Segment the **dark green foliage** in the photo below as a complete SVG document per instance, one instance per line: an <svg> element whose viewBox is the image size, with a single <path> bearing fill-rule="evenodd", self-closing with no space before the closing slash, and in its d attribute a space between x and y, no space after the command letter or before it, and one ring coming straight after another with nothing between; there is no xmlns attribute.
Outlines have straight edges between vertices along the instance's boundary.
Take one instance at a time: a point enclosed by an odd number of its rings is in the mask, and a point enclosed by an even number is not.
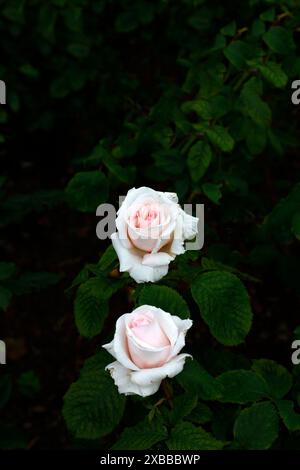
<svg viewBox="0 0 300 470"><path fill-rule="evenodd" d="M0 180L0 225L7 240L0 243L5 255L0 265L0 314L6 323L20 315L14 304L22 294L28 303L43 289L60 294L66 288L69 304L61 306L62 317L50 323L54 334L70 335L67 370L58 389L65 391L63 415L74 446L81 440L101 449L133 449L194 450L286 448L286 437L300 430L299 396L300 382L297 368L291 374L290 346L299 323L299 241L300 237L299 108L291 103L291 82L300 78L299 36L300 8L294 0L252 0L225 2L217 0L119 0L50 0L3 0L0 15L1 41L0 79L7 83L7 105L0 107L0 154L6 166ZM155 285L136 285L126 273L120 273L117 255L110 245L95 238L96 208L105 201L118 206L118 198L132 188L144 185L178 194L181 203L205 203L205 242L202 251L189 251L171 263L168 275ZM154 396L146 398L121 396L104 367L113 360L106 352L96 352L94 347L111 341L117 317L142 304L154 305L180 317L194 320L184 350L193 356L178 376L165 382ZM31 254L11 256L16 231L25 241L29 225L39 233L34 248L39 251L40 229L50 227L49 218L56 221L55 234L70 225L66 244L75 249L53 267L43 267L43 256L29 269ZM0 408L6 412L18 392L30 404L40 392L47 393L34 365L0 377ZM27 447L28 439L11 422L0 426L0 448ZM64 254L55 237L50 250ZM33 182L26 177L38 173ZM10 163L13 152L16 162ZM85 356L89 359L80 367Z"/></svg>

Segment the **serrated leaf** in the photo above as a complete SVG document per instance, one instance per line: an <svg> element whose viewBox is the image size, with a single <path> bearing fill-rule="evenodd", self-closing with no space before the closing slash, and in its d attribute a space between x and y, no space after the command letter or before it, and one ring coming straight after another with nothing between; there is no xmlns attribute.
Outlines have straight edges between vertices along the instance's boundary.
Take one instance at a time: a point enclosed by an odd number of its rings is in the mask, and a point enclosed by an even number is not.
<svg viewBox="0 0 300 470"><path fill-rule="evenodd" d="M224 447L224 443L214 438L210 433L206 432L203 428L195 426L191 423L184 422L186 423L179 423L176 427L172 429L170 437L167 443L168 448L171 450L219 450Z"/></svg>
<svg viewBox="0 0 300 470"><path fill-rule="evenodd" d="M87 281L79 287L75 301L75 319L76 325L81 335L87 337L92 337L100 333L105 319L108 313L108 305L109 291L103 290L104 285L101 279L94 278Z"/></svg>
<svg viewBox="0 0 300 470"><path fill-rule="evenodd" d="M82 212L94 212L99 205L107 200L108 194L108 183L104 174L99 171L89 171L87 172L79 172L71 179L66 188L66 194L69 204L74 208Z"/></svg>
<svg viewBox="0 0 300 470"><path fill-rule="evenodd" d="M253 401L256 401L268 395L268 388L264 379L258 375L251 371L245 370L234 370L223 373L215 379L220 383L223 388L223 394L220 400L225 403L236 403L241 404Z"/></svg>
<svg viewBox="0 0 300 470"><path fill-rule="evenodd" d="M212 158L212 152L209 144L203 141L199 141L191 148L188 155L187 162L192 180L196 182L200 180L203 176L207 170L211 162Z"/></svg>
<svg viewBox="0 0 300 470"><path fill-rule="evenodd" d="M148 422L150 421L146 418L145 420L132 427L126 427L117 441L112 447L112 450L140 450L151 449L153 445L161 441L166 439L168 434L166 428L162 424L155 421Z"/></svg>
<svg viewBox="0 0 300 470"><path fill-rule="evenodd" d="M282 69L281 65L274 62L273 62L268 61L265 65L258 65L258 67L264 78L274 85L276 87L280 88L284 88L286 85L288 81L288 77Z"/></svg>
<svg viewBox="0 0 300 470"><path fill-rule="evenodd" d="M268 396L276 399L280 399L284 397L289 391L292 385L292 377L285 367L284 367L272 360L266 359L261 359L257 360L254 360L252 367L253 370L262 377L266 382L268 386Z"/></svg>
<svg viewBox="0 0 300 470"><path fill-rule="evenodd" d="M294 403L290 400L280 400L276 402L276 403L279 413L279 414L288 430L292 432L300 430L300 413L296 413L294 410Z"/></svg>
<svg viewBox="0 0 300 470"><path fill-rule="evenodd" d="M235 345L243 342L250 329L252 320L252 314L248 294L244 286L236 276L229 272L213 271L199 275L193 282L191 290L193 297L200 309L200 313L215 338L223 344L228 345Z"/></svg>
<svg viewBox="0 0 300 470"><path fill-rule="evenodd" d="M176 378L179 383L188 393L198 395L198 397L204 400L215 400L219 399L222 395L223 390L221 385L217 382L215 378L208 373L197 361L196 358L192 360L186 360L185 366L183 370Z"/></svg>
<svg viewBox="0 0 300 470"><path fill-rule="evenodd" d="M189 308L186 302L180 294L173 289L166 286L148 285L143 287L139 295L138 300L138 305L149 305L157 307L162 309L170 313L170 314L179 316L181 318L189 318L190 314Z"/></svg>
<svg viewBox="0 0 300 470"><path fill-rule="evenodd" d="M205 132L211 142L218 147L224 152L230 152L233 150L234 146L234 141L230 134L229 133L224 127L220 126L215 126L212 128L206 129Z"/></svg>
<svg viewBox="0 0 300 470"><path fill-rule="evenodd" d="M269 449L278 436L279 428L278 416L275 408L273 404L269 402L255 404L241 411L234 424L234 434L235 438L243 448L254 450Z"/></svg>
<svg viewBox="0 0 300 470"><path fill-rule="evenodd" d="M117 426L123 415L125 400L124 396L119 394L112 380L106 372L98 373L92 371L81 375L79 379L71 385L64 398L63 415L66 421L68 428L75 438L86 439L97 439L111 432Z"/></svg>

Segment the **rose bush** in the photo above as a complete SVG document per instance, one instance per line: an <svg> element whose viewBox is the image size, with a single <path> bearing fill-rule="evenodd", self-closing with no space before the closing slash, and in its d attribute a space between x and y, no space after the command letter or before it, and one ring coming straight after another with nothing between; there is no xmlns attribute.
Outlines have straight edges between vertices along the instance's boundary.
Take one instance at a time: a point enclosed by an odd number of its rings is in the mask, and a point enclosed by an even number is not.
<svg viewBox="0 0 300 470"><path fill-rule="evenodd" d="M156 282L167 274L169 264L176 256L185 252L184 241L191 239L197 234L198 219L186 213L178 204L178 198L175 193L159 192L147 187L140 187L131 189L120 207L116 221L117 232L111 235L112 242L120 261L120 272L127 271L136 282Z"/></svg>
<svg viewBox="0 0 300 470"><path fill-rule="evenodd" d="M113 341L103 346L117 360L107 366L120 393L128 395L135 394L145 397L154 394L158 389L162 380L166 377L173 377L182 371L186 357L192 357L188 354L178 354L185 345L185 337L187 330L193 325L190 319L183 320L159 308L143 304L132 312L124 314L117 320L115 333Z"/></svg>

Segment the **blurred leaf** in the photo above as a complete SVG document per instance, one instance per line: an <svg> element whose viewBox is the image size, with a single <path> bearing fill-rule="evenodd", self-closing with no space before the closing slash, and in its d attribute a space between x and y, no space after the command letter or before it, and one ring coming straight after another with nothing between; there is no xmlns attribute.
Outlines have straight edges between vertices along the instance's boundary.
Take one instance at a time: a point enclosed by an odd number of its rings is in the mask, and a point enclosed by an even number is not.
<svg viewBox="0 0 300 470"><path fill-rule="evenodd" d="M272 51L281 54L287 54L291 52L295 49L295 44L293 38L292 33L283 27L281 26L273 26L263 35L263 39Z"/></svg>
<svg viewBox="0 0 300 470"><path fill-rule="evenodd" d="M12 292L6 288L0 285L0 310L4 310L5 311L8 307L11 301L12 296Z"/></svg>
<svg viewBox="0 0 300 470"><path fill-rule="evenodd" d="M187 162L190 172L192 180L197 182L201 179L207 170L211 162L212 158L212 152L210 146L206 143L202 141L198 141L194 146L192 146L189 152Z"/></svg>
<svg viewBox="0 0 300 470"><path fill-rule="evenodd" d="M108 184L105 175L99 171L91 171L87 172L82 172L78 173L71 179L66 188L66 193L68 201L72 207L82 212L94 212L99 205L107 200L108 194Z"/></svg>
<svg viewBox="0 0 300 470"><path fill-rule="evenodd" d="M0 262L0 279L1 281L4 280L11 278L14 274L16 270L16 266L14 263L8 262Z"/></svg>
<svg viewBox="0 0 300 470"><path fill-rule="evenodd" d="M12 382L11 375L7 374L6 374L1 377L0 378L0 409L4 407L9 400L11 395L12 389Z"/></svg>
<svg viewBox="0 0 300 470"><path fill-rule="evenodd" d="M220 188L223 186L220 184L208 183L204 183L202 186L203 191L206 196L213 202L216 204L219 204L219 200L221 199L222 195Z"/></svg>
<svg viewBox="0 0 300 470"><path fill-rule="evenodd" d="M29 371L24 372L19 376L18 381L19 391L20 389L21 394L27 397L33 397L40 391L41 387L40 381L39 378L33 370L29 370Z"/></svg>

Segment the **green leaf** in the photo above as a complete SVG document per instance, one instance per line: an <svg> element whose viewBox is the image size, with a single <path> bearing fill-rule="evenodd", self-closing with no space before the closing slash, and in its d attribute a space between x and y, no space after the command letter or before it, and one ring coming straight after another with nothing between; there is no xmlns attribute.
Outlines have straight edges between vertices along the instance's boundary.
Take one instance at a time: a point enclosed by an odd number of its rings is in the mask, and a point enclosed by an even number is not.
<svg viewBox="0 0 300 470"><path fill-rule="evenodd" d="M267 142L267 138L266 129L256 124L255 122L248 120L248 125L246 139L246 144L249 151L252 155L257 155L261 153L262 153L265 148Z"/></svg>
<svg viewBox="0 0 300 470"><path fill-rule="evenodd" d="M243 87L240 95L240 99L238 105L245 116L249 116L257 125L264 127L270 127L271 119L272 117L270 108L260 97L260 91L261 83L252 79L250 79Z"/></svg>
<svg viewBox="0 0 300 470"><path fill-rule="evenodd" d="M280 240L288 240L290 237L291 229L294 215L298 213L300 205L300 183L294 185L289 193L286 197L281 199L274 207L271 212L264 220L263 228L273 237Z"/></svg>
<svg viewBox="0 0 300 470"><path fill-rule="evenodd" d="M288 81L288 77L284 71L282 69L281 65L274 62L273 62L268 61L265 65L258 65L258 68L262 74L264 78L274 85L275 87L280 88L284 88L286 85Z"/></svg>
<svg viewBox="0 0 300 470"><path fill-rule="evenodd" d="M264 22L259 19L255 19L252 25L251 32L253 36L257 37L262 36L265 32L266 28Z"/></svg>
<svg viewBox="0 0 300 470"><path fill-rule="evenodd" d="M8 374L4 374L0 379L0 409L4 407L8 401L11 395L12 389L12 383L11 376Z"/></svg>
<svg viewBox="0 0 300 470"><path fill-rule="evenodd" d="M192 360L186 360L186 362L183 370L176 378L179 383L188 393L198 395L198 397L204 400L215 400L219 399L222 395L223 390L221 384L218 383L216 379L209 374L197 361L196 358Z"/></svg>
<svg viewBox="0 0 300 470"><path fill-rule="evenodd" d="M57 284L60 281L61 277L59 274L55 273L40 271L42 272L26 272L20 276L18 280L9 281L9 286L15 295L22 295L34 292L38 292L43 289L50 287Z"/></svg>
<svg viewBox="0 0 300 470"><path fill-rule="evenodd" d="M140 450L151 449L153 445L154 445L161 441L166 439L168 435L165 427L159 422L158 423L154 420L150 422L146 419L134 426L125 428L117 442L113 445L112 450Z"/></svg>
<svg viewBox="0 0 300 470"><path fill-rule="evenodd" d="M18 379L18 383L19 389L21 394L27 397L32 397L36 395L40 390L41 386L39 378L33 370L29 370L31 371L24 372L20 375Z"/></svg>
<svg viewBox="0 0 300 470"><path fill-rule="evenodd" d="M174 425L192 412L192 410L196 407L198 399L197 395L192 393L185 393L176 396L173 401L173 407L167 414L168 419L171 424Z"/></svg>
<svg viewBox="0 0 300 470"><path fill-rule="evenodd" d="M281 26L273 26L263 35L263 39L270 49L274 52L285 55L291 53L295 49L295 45L291 31L288 30Z"/></svg>
<svg viewBox="0 0 300 470"><path fill-rule="evenodd" d="M271 8L267 10L260 14L259 18L264 21L273 22L275 18L275 9L273 8Z"/></svg>
<svg viewBox="0 0 300 470"><path fill-rule="evenodd" d="M224 447L224 443L214 438L210 433L206 432L203 428L194 426L192 423L185 422L179 424L172 429L170 437L167 443L168 449L177 451L184 450L219 450Z"/></svg>
<svg viewBox="0 0 300 470"><path fill-rule="evenodd" d="M279 414L288 430L292 432L295 431L299 431L300 429L300 413L296 413L294 410L294 403L290 400L280 400L276 402L276 403L279 413Z"/></svg>
<svg viewBox="0 0 300 470"><path fill-rule="evenodd" d="M205 131L210 141L224 152L230 152L233 150L234 146L234 141L233 139L225 128L221 126L215 126L212 128L206 129Z"/></svg>
<svg viewBox="0 0 300 470"><path fill-rule="evenodd" d="M94 212L99 205L107 200L108 194L108 185L106 177L99 171L91 171L87 172L79 172L71 179L66 188L67 200L72 207L82 212Z"/></svg>
<svg viewBox="0 0 300 470"><path fill-rule="evenodd" d="M187 415L187 420L188 420L196 424L204 424L211 421L213 414L210 408L205 404L201 402L200 401L188 416Z"/></svg>
<svg viewBox="0 0 300 470"><path fill-rule="evenodd" d="M267 384L269 389L268 396L276 399L280 399L284 397L289 391L292 385L292 377L286 368L272 360L266 359L260 359L258 360L254 360L252 368L256 373L263 377Z"/></svg>
<svg viewBox="0 0 300 470"><path fill-rule="evenodd" d="M16 270L16 266L14 263L8 262L0 262L0 279L1 281L4 280L11 278L14 274Z"/></svg>
<svg viewBox="0 0 300 470"><path fill-rule="evenodd" d="M253 401L256 401L267 396L268 392L267 384L263 378L251 371L245 370L233 370L221 374L216 380L220 383L223 388L223 394L220 400L225 403L236 403L241 404Z"/></svg>
<svg viewBox="0 0 300 470"><path fill-rule="evenodd" d="M236 345L243 342L250 329L252 320L252 314L248 294L244 286L238 278L230 272L212 271L200 275L192 282L192 293L193 297L200 309L201 316L208 325L211 332L216 339L223 344L228 345Z"/></svg>
<svg viewBox="0 0 300 470"><path fill-rule="evenodd" d="M136 167L133 165L122 165L117 162L115 158L114 158L109 154L107 154L103 156L103 162L106 166L112 175L123 183L127 184L131 184L134 182L136 175Z"/></svg>
<svg viewBox="0 0 300 470"><path fill-rule="evenodd" d="M204 193L210 200L216 204L219 204L219 200L221 199L222 195L220 189L222 186L222 184L206 183L205 182L202 186L202 189Z"/></svg>
<svg viewBox="0 0 300 470"><path fill-rule="evenodd" d="M250 46L244 42L239 40L233 42L223 50L225 56L229 61L231 63L238 69L243 69L246 65L246 60L250 58L252 50Z"/></svg>
<svg viewBox="0 0 300 470"><path fill-rule="evenodd" d="M92 278L83 283L78 289L75 301L75 323L81 335L87 337L93 337L100 333L102 329L104 321L108 313L108 300L110 292L106 290L102 280L97 278Z"/></svg>
<svg viewBox="0 0 300 470"><path fill-rule="evenodd" d="M142 289L139 295L138 300L138 305L149 305L157 307L162 309L170 313L170 314L179 316L181 318L189 318L190 314L189 308L186 302L180 294L170 287L154 285L145 285Z"/></svg>
<svg viewBox="0 0 300 470"><path fill-rule="evenodd" d="M291 228L292 232L299 241L300 239L300 212L299 212L295 214L294 215L292 219L292 226Z"/></svg>
<svg viewBox="0 0 300 470"><path fill-rule="evenodd" d="M1 310L5 311L8 307L11 301L12 296L12 292L6 288L2 286L0 286L0 310Z"/></svg>
<svg viewBox="0 0 300 470"><path fill-rule="evenodd" d="M211 162L212 158L212 153L210 145L203 141L199 141L191 148L188 155L187 162L192 180L196 182L200 180L204 175L208 168Z"/></svg>
<svg viewBox="0 0 300 470"><path fill-rule="evenodd" d="M118 259L117 255L112 245L109 245L102 255L97 265L97 270L102 271L100 272L106 273L110 271Z"/></svg>
<svg viewBox="0 0 300 470"><path fill-rule="evenodd" d="M124 395L120 395L112 380L106 372L98 373L91 371L81 375L79 379L71 385L64 398L63 415L69 429L75 438L88 439L97 439L111 432L117 426L121 419L123 414L125 402Z"/></svg>
<svg viewBox="0 0 300 470"><path fill-rule="evenodd" d="M244 409L239 415L234 424L234 434L235 438L243 448L254 450L269 449L278 436L279 428L278 416L275 408L273 404L269 402L254 404L248 408Z"/></svg>
<svg viewBox="0 0 300 470"><path fill-rule="evenodd" d="M234 21L232 21L221 29L220 31L223 35L228 36L234 36L236 32L236 22Z"/></svg>

